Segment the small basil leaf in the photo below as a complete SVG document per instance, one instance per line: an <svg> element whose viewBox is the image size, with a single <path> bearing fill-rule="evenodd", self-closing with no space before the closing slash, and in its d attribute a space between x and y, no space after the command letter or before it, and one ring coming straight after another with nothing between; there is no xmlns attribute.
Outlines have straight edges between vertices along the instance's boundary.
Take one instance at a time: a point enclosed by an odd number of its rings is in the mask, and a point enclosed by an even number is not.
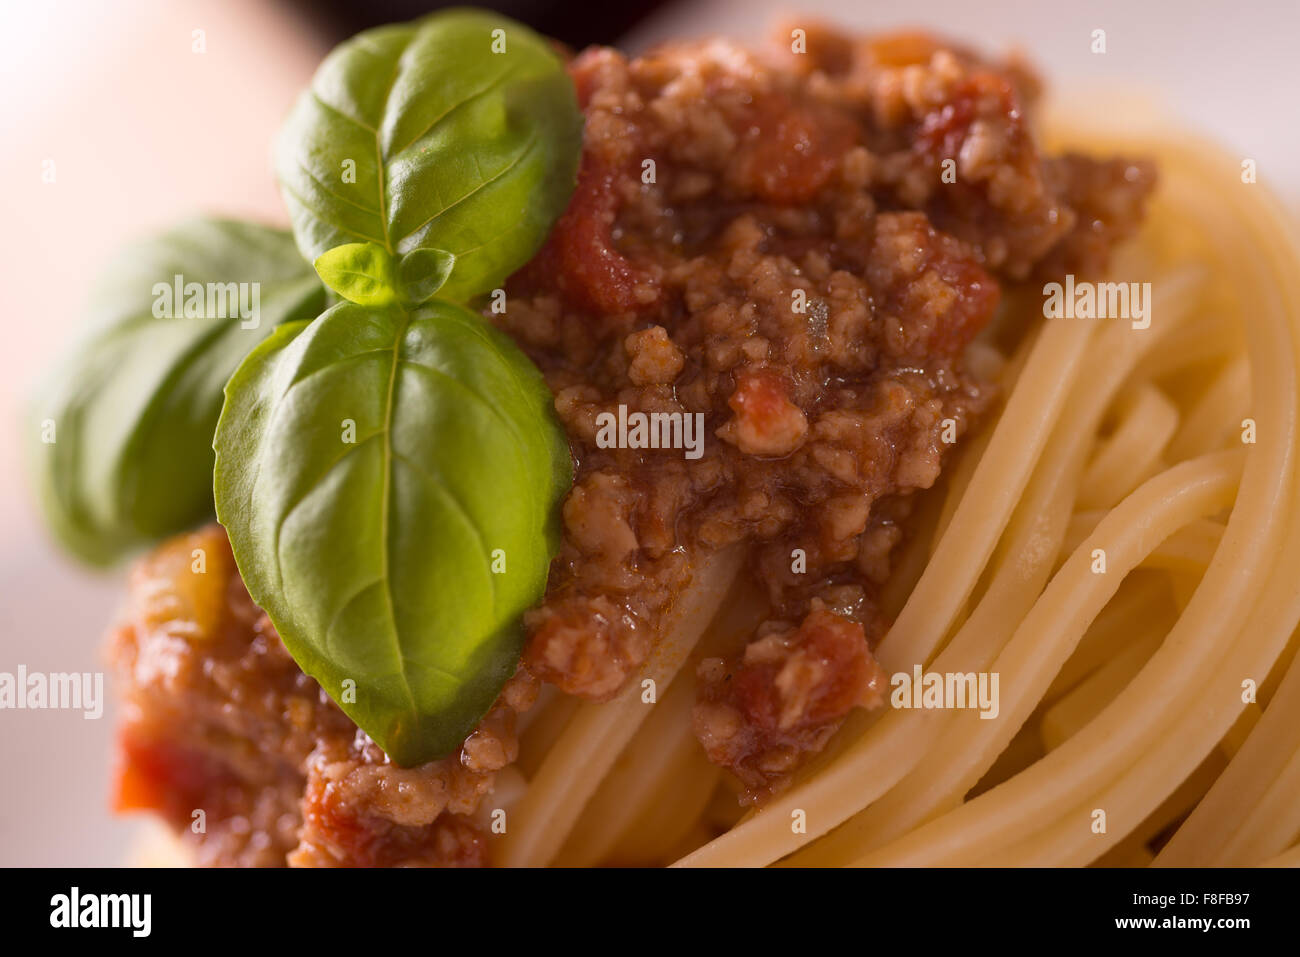
<svg viewBox="0 0 1300 957"><path fill-rule="evenodd" d="M127 250L97 285L90 334L47 380L30 409L30 457L45 518L62 543L84 561L106 565L138 548L199 523L213 514L211 437L222 407L224 385L246 354L279 323L317 314L324 306L325 292L286 232L238 221L195 220Z"/></svg>
<svg viewBox="0 0 1300 957"><path fill-rule="evenodd" d="M337 304L311 323L282 327L248 357L231 380L216 437L215 491L218 517L228 530L238 567L254 599L267 611L296 662L399 764L414 765L452 752L478 722L516 666L523 640L520 617L544 592L550 560L558 547L558 503L571 481L569 450L541 375L506 337L460 307L437 300L412 312Z"/></svg>
<svg viewBox="0 0 1300 957"><path fill-rule="evenodd" d="M341 297L353 303L368 306L386 306L397 301L397 292L392 257L384 247L370 242L345 244L323 252L314 262L315 270L325 284Z"/></svg>
<svg viewBox="0 0 1300 957"><path fill-rule="evenodd" d="M301 250L310 260L338 245L361 241L377 242L398 257L425 246L443 249L455 256L455 266L440 294L445 299L463 302L494 288L532 256L566 205L574 187L581 146L582 119L571 80L546 41L522 25L489 11L456 10L437 13L415 22L368 30L338 47L324 61L287 120L276 146L276 168Z"/></svg>
<svg viewBox="0 0 1300 957"><path fill-rule="evenodd" d="M422 248L414 250L402 257L398 265L398 275L404 301L411 305L418 305L428 301L441 290L455 265L455 256L443 250L432 248Z"/></svg>

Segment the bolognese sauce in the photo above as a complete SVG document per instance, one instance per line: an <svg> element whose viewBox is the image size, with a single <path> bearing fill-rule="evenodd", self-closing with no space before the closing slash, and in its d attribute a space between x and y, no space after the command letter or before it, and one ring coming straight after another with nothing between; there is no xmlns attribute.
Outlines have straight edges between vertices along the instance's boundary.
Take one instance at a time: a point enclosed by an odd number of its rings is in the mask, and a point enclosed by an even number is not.
<svg viewBox="0 0 1300 957"><path fill-rule="evenodd" d="M768 619L732 654L698 662L695 731L709 759L735 773L750 804L781 788L856 707L880 707L888 681L872 651L889 626L876 597L906 530L915 494L933 486L954 447L992 406L996 390L965 361L966 349L994 317L1004 287L1036 276L1099 271L1112 245L1136 229L1155 174L1143 161L1041 155L1028 122L1037 84L1020 64L995 64L925 34L858 40L819 28L808 36L807 53L756 54L722 40L670 46L634 59L602 47L580 53L569 66L587 122L576 192L540 253L507 283L504 312L486 312L544 371L576 463L575 482L562 508L563 539L543 602L524 616L528 640L519 671L457 753L416 768L397 768L294 663L241 584L221 528L214 526L165 545L135 569L130 609L111 646L130 704L122 731L121 806L155 808L188 833L192 810L205 807L209 825L195 838L205 863L326 865L481 864L490 860L481 799L517 753L515 718L531 706L541 681L597 702L619 694L655 648L661 623L698 568L721 548L740 548L769 605ZM707 426L698 459L669 448L603 448L596 419L622 405L633 412L702 415ZM194 547L209 555L209 575L184 575Z"/></svg>

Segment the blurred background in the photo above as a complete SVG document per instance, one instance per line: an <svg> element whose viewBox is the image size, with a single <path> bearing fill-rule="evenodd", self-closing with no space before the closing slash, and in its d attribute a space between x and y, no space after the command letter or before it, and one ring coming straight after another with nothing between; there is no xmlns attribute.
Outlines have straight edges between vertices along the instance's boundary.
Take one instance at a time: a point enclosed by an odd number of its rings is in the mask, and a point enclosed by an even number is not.
<svg viewBox="0 0 1300 957"><path fill-rule="evenodd" d="M102 671L100 640L122 596L122 573L93 575L55 552L38 520L20 454L23 403L32 385L76 335L91 280L115 247L195 212L220 213L276 223L287 222L270 171L271 138L296 95L330 47L367 26L411 18L442 5L408 0L369 2L290 0L49 0L35 4L8 0L0 6L0 66L5 94L0 103L0 268L4 278L0 354L0 671ZM1300 26L1300 5L1290 0L1096 0L1052 5L1035 0L913 0L905 5L875 0L555 0L486 3L576 48L592 43L616 44L633 52L670 38L715 33L757 39L777 20L821 19L864 30L913 25L935 29L994 53L1019 48L1040 68L1053 99L1093 122L1109 120L1116 104L1150 104L1258 163L1259 179L1294 209L1300 208L1300 124L1295 123L1300 64L1291 47ZM0 711L0 865L115 865L123 863L137 823L107 813L114 717L111 692L105 716L96 722L62 711ZM1107 54L1089 52L1094 29L1107 30ZM193 52L194 30L203 30L205 53ZM47 160L54 162L55 182L42 182Z"/></svg>

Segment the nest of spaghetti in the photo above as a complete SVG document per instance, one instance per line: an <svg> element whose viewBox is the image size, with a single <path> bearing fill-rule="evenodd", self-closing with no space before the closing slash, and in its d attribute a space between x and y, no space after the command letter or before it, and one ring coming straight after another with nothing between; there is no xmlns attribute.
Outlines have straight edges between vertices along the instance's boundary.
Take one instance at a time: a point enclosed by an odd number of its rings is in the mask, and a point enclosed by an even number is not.
<svg viewBox="0 0 1300 957"><path fill-rule="evenodd" d="M542 370L577 466L544 599L523 617L527 640L515 674L459 749L425 765L399 767L299 668L244 587L220 525L167 542L135 566L128 609L109 646L128 706L121 730L120 807L153 810L182 831L193 859L205 864L327 866L614 864L1148 863L1158 854L1281 853L1280 827L1250 818L1247 838L1218 837L1193 807L1218 800L1279 682L1296 612L1273 599L1282 570L1295 567L1292 507L1273 512L1295 478L1283 423L1295 414L1294 316L1270 296L1282 274L1225 247L1228 234L1286 251L1203 188L1204 170L1164 144L1085 152L1047 150L1035 124L1039 82L1020 60L996 61L927 34L855 37L823 27L776 31L779 43L753 51L722 40L664 46L637 58L595 47L567 62L585 120L577 190L538 254L505 285L506 311L483 310ZM1071 290L1069 315L1043 307L1051 286ZM189 573L196 548L208 556L207 575Z"/></svg>

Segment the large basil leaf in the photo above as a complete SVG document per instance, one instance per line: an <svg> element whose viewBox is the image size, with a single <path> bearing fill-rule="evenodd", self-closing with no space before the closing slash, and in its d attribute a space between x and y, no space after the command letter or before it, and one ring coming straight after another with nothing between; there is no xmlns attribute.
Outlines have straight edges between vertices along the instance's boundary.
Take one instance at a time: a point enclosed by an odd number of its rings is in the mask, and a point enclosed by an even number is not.
<svg viewBox="0 0 1300 957"><path fill-rule="evenodd" d="M228 529L238 567L254 599L267 611L295 660L400 765L418 764L453 751L480 719L516 666L522 643L520 616L544 592L549 562L558 545L558 502L572 480L568 448L541 375L507 338L461 307L435 300L414 310L339 303L312 322L282 327L253 352L232 378L216 436L215 492L218 518Z"/></svg>
<svg viewBox="0 0 1300 957"><path fill-rule="evenodd" d="M396 257L427 246L453 255L455 265L439 296L461 302L490 290L530 258L568 202L576 181L582 122L571 81L546 41L518 23L490 12L457 10L434 14L417 22L368 30L336 48L323 63L287 121L276 147L276 168L301 250L311 261L336 246L358 242L376 242Z"/></svg>
<svg viewBox="0 0 1300 957"><path fill-rule="evenodd" d="M47 520L63 544L86 561L106 565L138 547L190 527L213 514L211 439L222 406L224 385L247 353L279 323L314 315L324 307L325 291L287 232L241 222L196 220L126 251L97 286L90 334L48 381L34 403L29 427L37 484ZM174 287L177 278L206 287L202 311L207 312L206 283L221 284L217 292L211 317L185 317L185 297L170 304L173 319L154 314L168 311L161 286ZM257 283L257 326L239 316L238 288L226 283ZM247 285L245 304L252 306L254 285Z"/></svg>

